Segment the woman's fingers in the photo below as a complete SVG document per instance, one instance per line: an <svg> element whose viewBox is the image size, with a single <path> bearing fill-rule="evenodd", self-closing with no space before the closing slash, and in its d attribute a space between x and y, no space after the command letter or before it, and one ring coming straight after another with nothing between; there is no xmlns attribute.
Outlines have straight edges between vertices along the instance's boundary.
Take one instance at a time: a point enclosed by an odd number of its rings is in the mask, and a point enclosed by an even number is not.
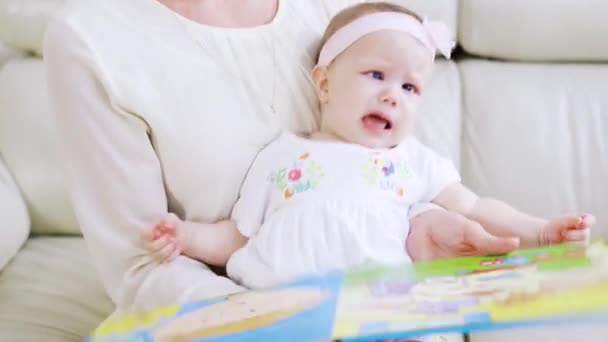
<svg viewBox="0 0 608 342"><path fill-rule="evenodd" d="M465 244L473 246L479 255L500 254L511 252L519 247L520 242L519 238L515 237L512 238L500 237L495 236L486 231L481 225L475 223L465 226L465 234L463 234Z"/></svg>

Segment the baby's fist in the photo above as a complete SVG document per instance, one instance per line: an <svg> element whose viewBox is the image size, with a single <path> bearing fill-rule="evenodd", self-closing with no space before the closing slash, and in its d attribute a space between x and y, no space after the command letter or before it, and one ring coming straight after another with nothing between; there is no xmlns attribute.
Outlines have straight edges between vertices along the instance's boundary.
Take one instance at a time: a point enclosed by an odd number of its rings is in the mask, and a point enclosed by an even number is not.
<svg viewBox="0 0 608 342"><path fill-rule="evenodd" d="M175 214L169 213L158 223L143 229L142 234L145 248L158 260L162 262L166 262L171 261L181 254L183 248L180 227L179 228L180 220Z"/></svg>
<svg viewBox="0 0 608 342"><path fill-rule="evenodd" d="M572 215L565 215L551 220L540 230L538 242L540 246L570 242L579 242L588 243L590 236L590 230L595 222L595 218L592 214Z"/></svg>

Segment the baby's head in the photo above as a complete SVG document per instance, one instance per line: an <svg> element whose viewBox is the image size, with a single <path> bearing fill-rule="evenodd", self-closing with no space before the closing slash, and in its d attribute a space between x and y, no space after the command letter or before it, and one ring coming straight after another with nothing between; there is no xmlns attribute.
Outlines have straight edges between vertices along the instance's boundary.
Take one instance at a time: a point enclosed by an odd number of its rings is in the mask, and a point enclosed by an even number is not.
<svg viewBox="0 0 608 342"><path fill-rule="evenodd" d="M360 4L346 9L336 15L330 22L322 39L318 61L313 71L312 76L321 105L321 134L333 138L374 148L390 148L399 144L412 131L421 96L431 73L436 49L441 46L441 52L449 54L453 44L446 29L435 24L429 24L412 11L397 5L380 2Z"/></svg>

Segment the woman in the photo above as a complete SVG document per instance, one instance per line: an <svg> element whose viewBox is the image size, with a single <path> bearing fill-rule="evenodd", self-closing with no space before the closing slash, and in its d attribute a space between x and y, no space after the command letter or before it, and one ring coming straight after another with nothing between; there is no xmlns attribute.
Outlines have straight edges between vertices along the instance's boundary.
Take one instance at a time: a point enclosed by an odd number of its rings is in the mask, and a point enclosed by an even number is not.
<svg viewBox="0 0 608 342"><path fill-rule="evenodd" d="M52 101L64 148L73 205L94 261L109 294L119 310L147 310L157 306L227 294L242 289L226 278L217 276L205 265L182 255L170 264L161 264L150 258L141 243L138 228L156 222L168 212L175 212L183 219L205 223L211 240L231 223L226 221L248 167L257 152L281 129L305 132L313 129L318 109L308 73L314 61L317 41L331 14L353 1L340 0L283 1L275 0L205 0L191 1L169 0L108 0L93 2L72 1L48 27L44 50ZM507 251L514 248L510 242L490 235L477 225L463 225L446 230L440 224L448 214L440 210L430 210L413 219L407 248L414 258L423 259L460 255Z"/></svg>

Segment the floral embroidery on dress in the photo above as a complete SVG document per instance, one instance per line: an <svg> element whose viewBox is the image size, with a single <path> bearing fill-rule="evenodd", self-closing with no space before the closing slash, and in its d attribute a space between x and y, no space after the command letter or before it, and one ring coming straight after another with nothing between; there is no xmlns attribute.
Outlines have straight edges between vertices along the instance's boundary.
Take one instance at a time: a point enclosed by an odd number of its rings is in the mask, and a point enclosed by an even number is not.
<svg viewBox="0 0 608 342"><path fill-rule="evenodd" d="M281 192L284 199L290 199L296 194L311 190L317 187L324 175L323 170L323 166L311 159L309 153L304 153L295 161L291 167L281 169L270 174L269 181L275 184Z"/></svg>
<svg viewBox="0 0 608 342"><path fill-rule="evenodd" d="M383 190L394 191L397 196L401 197L405 196L406 190L404 185L407 180L412 177L412 173L404 160L395 161L385 156L378 152L373 152L366 162L363 167L363 176L371 186L376 186Z"/></svg>

